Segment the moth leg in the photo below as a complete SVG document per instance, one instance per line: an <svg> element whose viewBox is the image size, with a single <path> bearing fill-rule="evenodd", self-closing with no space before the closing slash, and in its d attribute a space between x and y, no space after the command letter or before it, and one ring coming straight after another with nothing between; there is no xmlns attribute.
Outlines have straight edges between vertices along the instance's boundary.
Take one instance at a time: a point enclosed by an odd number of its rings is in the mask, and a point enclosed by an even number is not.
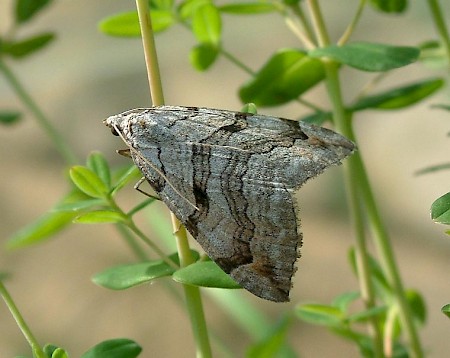
<svg viewBox="0 0 450 358"><path fill-rule="evenodd" d="M150 194L139 188L139 187L142 183L146 181L146 179L147 178L143 177L134 185L134 189L147 196L154 199L161 201L161 199L160 197L156 195Z"/></svg>

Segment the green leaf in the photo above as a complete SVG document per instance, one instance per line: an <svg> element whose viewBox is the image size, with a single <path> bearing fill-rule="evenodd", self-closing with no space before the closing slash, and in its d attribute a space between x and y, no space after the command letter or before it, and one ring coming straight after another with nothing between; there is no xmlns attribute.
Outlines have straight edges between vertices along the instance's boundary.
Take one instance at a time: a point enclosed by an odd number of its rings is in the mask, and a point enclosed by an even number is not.
<svg viewBox="0 0 450 358"><path fill-rule="evenodd" d="M106 198L108 194L108 188L96 173L90 169L86 167L80 166L73 166L70 170L69 174L73 182L81 191L90 196L96 198Z"/></svg>
<svg viewBox="0 0 450 358"><path fill-rule="evenodd" d="M124 338L113 339L104 341L96 345L83 354L80 358L133 358L138 356L142 350L140 346L132 340Z"/></svg>
<svg viewBox="0 0 450 358"><path fill-rule="evenodd" d="M56 234L70 224L77 214L70 212L51 212L43 215L32 223L24 227L17 232L8 240L7 245L8 249L16 249L35 244Z"/></svg>
<svg viewBox="0 0 450 358"><path fill-rule="evenodd" d="M159 259L158 261L116 266L96 274L92 279L97 285L114 290L122 290L149 282L155 279L172 275L175 270L165 262Z"/></svg>
<svg viewBox="0 0 450 358"><path fill-rule="evenodd" d="M335 298L332 302L332 306L333 306L339 309L343 312L347 312L349 305L354 301L360 298L361 297L359 292L357 291L350 291L352 292L347 292L340 295Z"/></svg>
<svg viewBox="0 0 450 358"><path fill-rule="evenodd" d="M327 57L339 62L363 71L375 72L386 71L408 65L416 61L420 54L420 49L413 47L405 47L363 42L359 42L338 46L335 45L323 48L319 48L309 51L309 56L317 58Z"/></svg>
<svg viewBox="0 0 450 358"><path fill-rule="evenodd" d="M420 175L432 173L443 170L449 170L450 168L450 163L442 163L444 164L439 164L427 167L423 169L419 170L415 172L415 175Z"/></svg>
<svg viewBox="0 0 450 358"><path fill-rule="evenodd" d="M63 349L61 348L57 348L53 353L51 357L52 358L69 358L69 356L67 352Z"/></svg>
<svg viewBox="0 0 450 358"><path fill-rule="evenodd" d="M433 202L432 206L431 207L431 216L432 220L438 223L449 225L450 225L450 192L448 192Z"/></svg>
<svg viewBox="0 0 450 358"><path fill-rule="evenodd" d="M427 316L426 307L424 300L420 293L414 290L407 290L406 293L406 297L409 304L411 308L411 311L414 318L423 325L426 321Z"/></svg>
<svg viewBox="0 0 450 358"><path fill-rule="evenodd" d="M137 12L127 12L110 16L104 19L99 23L98 27L100 31L110 36L127 37L140 37L141 35L138 15ZM152 10L151 13L152 28L155 33L163 31L172 25L175 21L172 13L167 10Z"/></svg>
<svg viewBox="0 0 450 358"><path fill-rule="evenodd" d="M220 12L225 13L239 15L259 14L273 12L280 10L274 3L264 2L251 2L249 3L232 3L220 6L218 8Z"/></svg>
<svg viewBox="0 0 450 358"><path fill-rule="evenodd" d="M136 213L153 203L158 199L152 197L145 200L138 204L127 212L127 216L131 217L132 216Z"/></svg>
<svg viewBox="0 0 450 358"><path fill-rule="evenodd" d="M129 167L123 168L122 170L114 172L114 178L115 184L111 192L111 195L113 195L122 188L128 183L132 180L138 180L142 175L138 168L137 168L134 164Z"/></svg>
<svg viewBox="0 0 450 358"><path fill-rule="evenodd" d="M88 212L77 216L73 221L75 223L91 224L104 223L116 223L126 221L127 217L120 213L116 211L106 210L97 210L95 211Z"/></svg>
<svg viewBox="0 0 450 358"><path fill-rule="evenodd" d="M111 175L109 166L105 158L102 153L98 152L93 152L88 156L87 163L87 167L97 174L98 176L109 189L111 182Z"/></svg>
<svg viewBox="0 0 450 358"><path fill-rule="evenodd" d="M405 11L408 5L407 0L370 0L370 4L375 8L383 12L390 13L401 13Z"/></svg>
<svg viewBox="0 0 450 358"><path fill-rule="evenodd" d="M210 67L214 63L217 58L219 52L217 47L215 45L208 43L203 43L195 46L191 51L189 55L189 59L191 63L194 68L200 71L204 71Z"/></svg>
<svg viewBox="0 0 450 358"><path fill-rule="evenodd" d="M43 349L43 350L46 355L51 358L69 358L69 356L67 352L63 349L54 345L48 344L47 343Z"/></svg>
<svg viewBox="0 0 450 358"><path fill-rule="evenodd" d="M0 123L5 125L9 125L17 123L22 117L22 113L21 112L13 111L4 111L0 112Z"/></svg>
<svg viewBox="0 0 450 358"><path fill-rule="evenodd" d="M192 22L192 30L198 42L203 43L208 43L216 46L219 44L221 35L221 21L220 14L218 10L213 4L209 3L198 7L195 11L193 15Z"/></svg>
<svg viewBox="0 0 450 358"><path fill-rule="evenodd" d="M296 307L295 312L298 317L305 322L332 327L336 326L340 326L345 318L343 312L339 309L335 307L327 305L315 304L301 304Z"/></svg>
<svg viewBox="0 0 450 358"><path fill-rule="evenodd" d="M17 0L15 10L15 18L18 23L23 23L29 20L36 14L40 11L48 4L52 1L50 0Z"/></svg>
<svg viewBox="0 0 450 358"><path fill-rule="evenodd" d="M27 56L43 48L51 42L55 37L55 33L45 33L33 36L24 40L12 42L3 42L1 48L1 52L14 58L22 58Z"/></svg>
<svg viewBox="0 0 450 358"><path fill-rule="evenodd" d="M171 10L174 4L174 0L150 0L150 7L152 11L157 10Z"/></svg>
<svg viewBox="0 0 450 358"><path fill-rule="evenodd" d="M191 18L198 8L204 5L211 4L211 0L186 0L181 3L178 7L177 12L179 15L181 19L186 20L190 18Z"/></svg>
<svg viewBox="0 0 450 358"><path fill-rule="evenodd" d="M375 109L400 109L414 104L424 99L432 94L442 87L445 82L441 79L430 79L405 86L404 86L387 91L376 95L363 97L356 103L349 108L350 110L355 111L363 110L368 108Z"/></svg>
<svg viewBox="0 0 450 358"><path fill-rule="evenodd" d="M438 41L427 41L419 45L421 53L419 59L422 63L430 68L435 69L448 68L449 63L449 59L446 53L446 51L443 43Z"/></svg>
<svg viewBox="0 0 450 358"><path fill-rule="evenodd" d="M245 357L250 358L268 358L277 357L277 354L280 353L280 349L284 346L289 329L293 321L291 315L285 315L277 325L271 329L271 332L262 340L256 344L250 346Z"/></svg>
<svg viewBox="0 0 450 358"><path fill-rule="evenodd" d="M441 309L442 313L444 313L449 319L450 317L450 304L448 304L444 305Z"/></svg>
<svg viewBox="0 0 450 358"><path fill-rule="evenodd" d="M200 261L176 271L172 276L173 279L178 282L195 286L208 287L232 289L242 288L232 278L223 271L212 261Z"/></svg>
<svg viewBox="0 0 450 358"><path fill-rule="evenodd" d="M239 93L241 101L245 103L252 102L258 106L273 106L282 104L294 99L314 86L324 78L324 69L320 60L310 58L303 52L296 49L283 49L274 54L255 75L250 81L241 87Z"/></svg>
<svg viewBox="0 0 450 358"><path fill-rule="evenodd" d="M241 112L246 113L257 114L257 106L253 103L247 103L242 107Z"/></svg>
<svg viewBox="0 0 450 358"><path fill-rule="evenodd" d="M62 203L56 206L53 210L54 211L67 212L79 212L90 208L95 207L106 204L104 200L102 199L88 199L84 200L81 200L73 202Z"/></svg>
<svg viewBox="0 0 450 358"><path fill-rule="evenodd" d="M378 316L379 316L386 313L388 309L388 307L384 305L385 306L379 306L364 310L347 316L346 320L349 322L366 322L373 317Z"/></svg>
<svg viewBox="0 0 450 358"><path fill-rule="evenodd" d="M302 121L319 126L323 125L323 123L332 121L332 112L327 112L319 111L299 119Z"/></svg>

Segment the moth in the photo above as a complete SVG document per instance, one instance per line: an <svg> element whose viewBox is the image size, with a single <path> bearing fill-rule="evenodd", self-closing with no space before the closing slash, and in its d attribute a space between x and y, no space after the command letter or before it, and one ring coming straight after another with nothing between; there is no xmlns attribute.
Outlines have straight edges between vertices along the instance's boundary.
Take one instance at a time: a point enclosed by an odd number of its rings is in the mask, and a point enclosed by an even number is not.
<svg viewBox="0 0 450 358"><path fill-rule="evenodd" d="M205 108L174 106L160 106L143 109L135 109L107 118L104 122L114 134L120 136L129 149L129 154L155 192L183 224L212 260L244 288L253 294L264 299L279 302L289 301L291 282L302 241L294 192L305 182L323 172L327 167L338 164L355 150L355 145L344 137L330 130L302 122L262 115Z"/></svg>

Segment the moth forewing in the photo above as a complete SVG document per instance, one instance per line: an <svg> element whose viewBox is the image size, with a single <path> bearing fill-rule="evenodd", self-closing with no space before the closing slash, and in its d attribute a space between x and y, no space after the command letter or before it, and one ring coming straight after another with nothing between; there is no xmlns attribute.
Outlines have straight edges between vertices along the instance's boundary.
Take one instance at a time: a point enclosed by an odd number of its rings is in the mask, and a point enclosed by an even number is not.
<svg viewBox="0 0 450 358"><path fill-rule="evenodd" d="M105 120L106 125L115 130L130 149L131 157L155 191L203 248L210 258L247 290L259 297L276 302L288 301L292 279L302 240L296 202L292 192L309 179L321 173L329 166L338 164L355 150L354 144L342 136L330 130L280 118L214 109L176 106L162 106L128 111Z"/></svg>

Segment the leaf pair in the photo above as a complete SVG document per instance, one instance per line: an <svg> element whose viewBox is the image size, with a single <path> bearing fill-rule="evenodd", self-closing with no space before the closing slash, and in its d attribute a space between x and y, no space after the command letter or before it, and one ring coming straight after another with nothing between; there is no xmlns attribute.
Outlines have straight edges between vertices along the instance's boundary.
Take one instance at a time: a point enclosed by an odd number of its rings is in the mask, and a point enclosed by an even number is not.
<svg viewBox="0 0 450 358"><path fill-rule="evenodd" d="M332 59L340 64L349 66L364 71L386 71L405 66L417 60L420 52L418 48L408 47L403 47L361 42L340 46L331 46L324 48L320 48L307 52L295 49L284 49L277 52L260 68L249 82L241 87L239 93L242 102L252 102L259 106L273 106L283 104L293 100L304 94L317 84L324 80L325 76L324 68L321 59ZM443 84L441 80L431 80L428 82L416 84L408 88L403 89L360 99L350 110L360 110L372 107L388 109L399 108L414 103L432 93ZM403 95L399 100L394 101L399 95Z"/></svg>
<svg viewBox="0 0 450 358"><path fill-rule="evenodd" d="M128 182L139 177L139 170L134 166L118 171L112 176L108 165L103 156L99 153L94 152L88 158L86 167L78 166L73 167L71 171L71 176L75 179L77 187L72 189L55 207L32 223L26 226L13 235L7 242L8 248L21 248L38 243L56 234L64 229L76 219L79 222L118 222L124 219L124 215L112 209L109 199ZM93 210L100 207L103 210ZM110 184L114 181L114 185Z"/></svg>
<svg viewBox="0 0 450 358"><path fill-rule="evenodd" d="M191 251L196 262L184 268L176 269L165 261L161 260L152 261L134 264L121 265L110 268L97 274L93 277L93 281L97 284L103 287L115 290L124 290L141 284L148 283L159 278L171 276L173 280L185 284L202 287L227 288L240 288L240 286L226 274L212 261L197 261L200 257L197 251ZM178 253L167 256L169 260L179 265Z"/></svg>
<svg viewBox="0 0 450 358"><path fill-rule="evenodd" d="M96 345L83 354L80 358L132 358L137 357L141 353L142 349L137 343L129 339L123 338L117 338L104 341ZM44 354L49 358L69 358L69 354L61 348L53 345L46 345L44 348Z"/></svg>
<svg viewBox="0 0 450 358"><path fill-rule="evenodd" d="M351 305L361 298L359 292L351 292L345 293L337 297L328 305L314 303L298 305L296 309L297 316L302 320L309 323L325 326L341 336L356 343L364 356L373 356L374 352L373 339L363 331L360 332L357 324L365 323L373 319L390 334L384 338L392 341L394 348L394 356L403 356L408 351L398 340L403 329L398 315L397 306L392 304L395 300L395 295L391 286L385 276L381 268L374 258L370 257L370 267L371 277L376 295L381 303L376 306L353 313L351 310ZM423 324L426 319L426 311L423 299L417 291L409 290L406 293L406 297L410 306L416 322ZM356 267L356 262L355 251L352 249L349 256L351 265L355 273L357 272Z"/></svg>

